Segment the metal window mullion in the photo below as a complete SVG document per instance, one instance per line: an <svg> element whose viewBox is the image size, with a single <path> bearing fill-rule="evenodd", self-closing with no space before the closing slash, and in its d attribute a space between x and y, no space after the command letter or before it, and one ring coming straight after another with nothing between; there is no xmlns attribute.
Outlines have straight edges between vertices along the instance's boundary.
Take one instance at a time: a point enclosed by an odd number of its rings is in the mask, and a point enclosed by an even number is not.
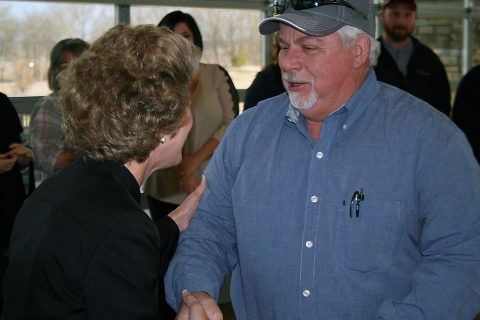
<svg viewBox="0 0 480 320"><path fill-rule="evenodd" d="M126 4L116 4L114 5L115 15L115 24L130 24L130 5Z"/></svg>
<svg viewBox="0 0 480 320"><path fill-rule="evenodd" d="M464 0L464 5L466 14L463 19L463 62L462 73L465 74L469 71L472 66L473 34L473 19L472 15L473 9L473 4L471 0Z"/></svg>

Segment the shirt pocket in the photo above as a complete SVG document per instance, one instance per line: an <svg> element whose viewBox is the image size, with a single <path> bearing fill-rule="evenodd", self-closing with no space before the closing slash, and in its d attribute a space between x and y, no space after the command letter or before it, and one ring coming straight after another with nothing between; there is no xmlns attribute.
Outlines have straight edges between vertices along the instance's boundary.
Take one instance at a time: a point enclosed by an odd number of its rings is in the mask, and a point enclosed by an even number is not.
<svg viewBox="0 0 480 320"><path fill-rule="evenodd" d="M352 207L352 217L350 217L349 210L350 203L341 206L337 223L335 258L337 264L349 269L360 272L370 272L386 268L392 263L393 251L399 228L400 216L400 201L382 201L366 199L360 203L359 217L356 217L355 210L355 206Z"/></svg>

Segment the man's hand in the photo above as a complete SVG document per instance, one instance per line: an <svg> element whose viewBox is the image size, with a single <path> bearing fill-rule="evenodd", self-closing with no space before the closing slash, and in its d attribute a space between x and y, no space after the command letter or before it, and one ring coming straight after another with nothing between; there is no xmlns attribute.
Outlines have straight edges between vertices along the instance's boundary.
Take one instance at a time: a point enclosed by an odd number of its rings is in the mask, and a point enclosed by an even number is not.
<svg viewBox="0 0 480 320"><path fill-rule="evenodd" d="M204 292L193 292L191 293L186 290L182 292L183 299L183 303L177 316L175 320L223 320L223 316L219 307L215 300L211 296Z"/></svg>
<svg viewBox="0 0 480 320"><path fill-rule="evenodd" d="M193 215L196 211L198 207L201 197L206 188L206 180L205 176L202 176L202 180L199 186L195 190L195 191L191 193L183 203L168 215L177 225L180 231L181 232L185 230L188 226Z"/></svg>

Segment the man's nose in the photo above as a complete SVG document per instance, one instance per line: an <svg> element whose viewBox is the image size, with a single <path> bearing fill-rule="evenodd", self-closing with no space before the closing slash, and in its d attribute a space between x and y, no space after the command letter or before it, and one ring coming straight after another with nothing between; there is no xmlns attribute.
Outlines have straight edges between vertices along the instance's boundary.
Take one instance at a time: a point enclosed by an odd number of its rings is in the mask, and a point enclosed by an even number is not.
<svg viewBox="0 0 480 320"><path fill-rule="evenodd" d="M295 72L300 70L302 65L301 62L301 58L299 53L298 50L294 50L290 49L285 51L279 58L279 64L282 70L289 72Z"/></svg>

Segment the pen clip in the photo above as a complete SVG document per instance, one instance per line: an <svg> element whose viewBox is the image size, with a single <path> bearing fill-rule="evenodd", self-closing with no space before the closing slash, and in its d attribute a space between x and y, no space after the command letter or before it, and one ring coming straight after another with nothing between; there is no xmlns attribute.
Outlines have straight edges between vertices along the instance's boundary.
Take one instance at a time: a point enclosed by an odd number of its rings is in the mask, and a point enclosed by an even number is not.
<svg viewBox="0 0 480 320"><path fill-rule="evenodd" d="M352 208L355 201L355 215L358 219L359 215L360 209L360 202L363 201L364 201L364 197L363 188L361 188L360 191L355 191L352 196L350 204L349 213L350 219L352 216Z"/></svg>

